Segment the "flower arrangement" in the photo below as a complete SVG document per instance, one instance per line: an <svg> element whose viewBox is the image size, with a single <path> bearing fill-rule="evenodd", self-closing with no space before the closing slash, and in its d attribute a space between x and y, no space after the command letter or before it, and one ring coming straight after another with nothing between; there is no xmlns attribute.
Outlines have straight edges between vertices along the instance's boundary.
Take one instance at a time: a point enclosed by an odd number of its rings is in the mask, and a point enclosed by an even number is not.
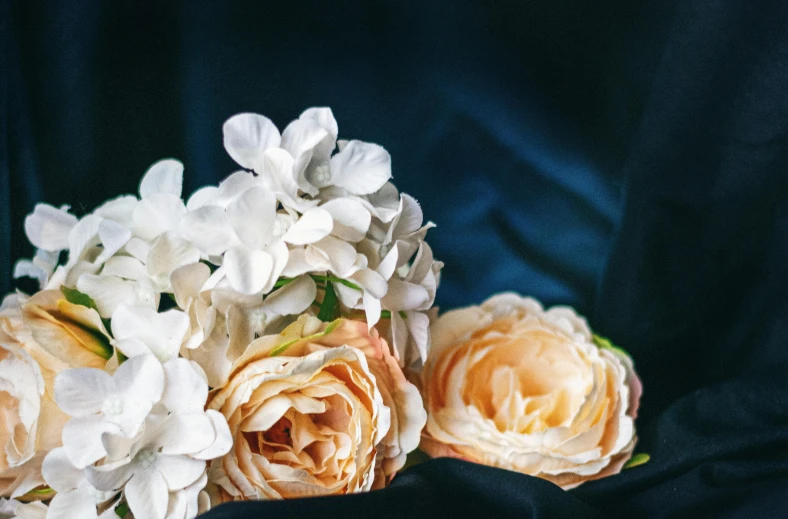
<svg viewBox="0 0 788 519"><path fill-rule="evenodd" d="M68 208L39 204L25 220L25 230L37 254L16 264L15 275L37 278L41 289L31 296L18 292L6 297L0 309L0 383L5 422L0 423L0 517L186 519L224 502L352 493L385 487L419 445L432 456L454 456L544 477L566 487L619 471L632 454L636 442L633 422L641 389L630 359L612 348L600 348L584 320L565 307L545 311L534 300L502 295L479 307L450 312L439 318L434 303L442 266L425 240L429 228L417 201L392 185L391 157L381 146L356 140L338 140L338 126L329 108L310 108L280 132L266 116L248 113L235 115L223 124L224 148L242 169L182 199L183 165L174 159L159 160L142 176L138 196L120 196L77 218Z"/></svg>

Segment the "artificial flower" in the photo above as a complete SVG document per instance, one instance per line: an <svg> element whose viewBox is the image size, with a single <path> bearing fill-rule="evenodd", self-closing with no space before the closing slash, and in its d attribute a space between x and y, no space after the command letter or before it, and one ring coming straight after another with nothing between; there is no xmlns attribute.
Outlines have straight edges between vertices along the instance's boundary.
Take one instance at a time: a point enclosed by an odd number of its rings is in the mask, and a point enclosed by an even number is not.
<svg viewBox="0 0 788 519"><path fill-rule="evenodd" d="M423 434L421 449L433 456L455 457L542 477L568 489L590 480L617 473L631 456L636 442L634 423L642 387L628 356L619 350L597 346L585 320L568 307L553 307L545 311L537 301L512 294L503 294L491 298L482 305L448 312L438 319L432 330L432 351L422 373L422 387L429 418Z"/></svg>
<svg viewBox="0 0 788 519"><path fill-rule="evenodd" d="M218 488L218 500L264 499L352 493L383 486L402 465L406 454L416 446L418 434L426 418L418 391L405 378L384 341L363 322L338 321L329 325L309 316L303 316L279 335L266 336L255 339L233 366L227 383L212 395L207 407L218 410L226 417L234 438L234 448L222 459L212 462L209 477Z"/></svg>

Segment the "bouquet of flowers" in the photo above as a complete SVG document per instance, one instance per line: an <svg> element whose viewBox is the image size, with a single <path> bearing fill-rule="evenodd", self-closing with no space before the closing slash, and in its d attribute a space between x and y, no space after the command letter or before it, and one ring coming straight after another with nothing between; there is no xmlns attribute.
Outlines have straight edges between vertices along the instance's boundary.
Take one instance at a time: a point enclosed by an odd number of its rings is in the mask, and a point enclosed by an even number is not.
<svg viewBox="0 0 788 519"><path fill-rule="evenodd" d="M275 499L358 492L387 486L417 446L432 456L453 456L545 477L567 488L620 470L631 456L636 442L633 423L641 388L628 355L592 333L584 320L568 308L543 309L536 301L511 294L496 296L481 306L450 312L439 318L433 306L442 268L425 239L432 222L425 222L418 202L392 185L391 157L382 146L357 140L338 140L338 126L329 108L310 108L280 132L266 116L248 113L233 116L223 125L224 147L240 168L217 185L205 187L182 199L183 164L170 158L155 163L142 177L138 196L120 196L77 218L68 208L39 204L25 220L25 232L37 250L33 259L17 262L15 275L37 278L41 288L36 294L8 294L0 309L0 380L4 421L0 425L0 517L190 519L215 505L234 500Z"/></svg>

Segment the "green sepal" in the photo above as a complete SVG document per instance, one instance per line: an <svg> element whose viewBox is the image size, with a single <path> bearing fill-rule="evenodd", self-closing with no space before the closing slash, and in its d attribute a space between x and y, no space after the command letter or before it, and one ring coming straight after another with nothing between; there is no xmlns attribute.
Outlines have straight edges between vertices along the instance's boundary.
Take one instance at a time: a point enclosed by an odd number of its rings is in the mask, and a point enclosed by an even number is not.
<svg viewBox="0 0 788 519"><path fill-rule="evenodd" d="M83 306L98 311L95 301L89 296L76 289L73 289L65 286L61 286L60 289L67 301L73 304Z"/></svg>
<svg viewBox="0 0 788 519"><path fill-rule="evenodd" d="M624 464L623 469L628 469L640 466L645 464L649 462L651 458L649 454L645 453L639 453L634 455Z"/></svg>
<svg viewBox="0 0 788 519"><path fill-rule="evenodd" d="M613 344L610 340L602 336L593 333L593 341L595 345L601 349L605 349L616 352L630 358L632 358L630 354L622 348Z"/></svg>

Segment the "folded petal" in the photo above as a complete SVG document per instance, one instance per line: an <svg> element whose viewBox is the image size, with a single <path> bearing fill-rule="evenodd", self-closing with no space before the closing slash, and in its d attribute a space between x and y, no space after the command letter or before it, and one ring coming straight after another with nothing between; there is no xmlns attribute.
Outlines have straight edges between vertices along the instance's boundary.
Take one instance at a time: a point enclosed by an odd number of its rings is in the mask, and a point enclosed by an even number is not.
<svg viewBox="0 0 788 519"><path fill-rule="evenodd" d="M280 133L271 120L259 114L247 113L242 113L233 116L226 121L223 126L224 146L229 155L240 165L247 169L255 169L255 165L264 151L270 148L279 147L281 140Z"/></svg>
<svg viewBox="0 0 788 519"><path fill-rule="evenodd" d="M59 209L47 204L37 204L31 214L26 217L24 225L26 234L31 243L38 248L50 251L58 251L68 248L68 237L71 230L78 222L77 218L64 209Z"/></svg>
<svg viewBox="0 0 788 519"><path fill-rule="evenodd" d="M195 459L209 460L223 456L229 452L232 447L233 443L231 432L224 416L216 410L208 410L204 413L211 419L216 436L214 442L207 448L202 451L191 454Z"/></svg>
<svg viewBox="0 0 788 519"><path fill-rule="evenodd" d="M352 242L357 242L361 240L365 237L371 222L371 215L361 202L348 198L339 198L327 202L319 207L328 212L332 218L334 223L331 233L341 239Z"/></svg>
<svg viewBox="0 0 788 519"><path fill-rule="evenodd" d="M169 491L180 490L190 485L199 479L205 471L206 465L206 461L193 459L185 456L160 455L156 468L163 476L166 482L166 486Z"/></svg>
<svg viewBox="0 0 788 519"><path fill-rule="evenodd" d="M183 219L182 226L184 236L206 255L219 255L232 245L232 229L228 215L223 208L213 205L207 205L190 211Z"/></svg>
<svg viewBox="0 0 788 519"><path fill-rule="evenodd" d="M273 238L274 225L276 217L277 200L272 192L261 187L254 187L247 190L227 207L228 219L241 242L251 249L262 250Z"/></svg>
<svg viewBox="0 0 788 519"><path fill-rule="evenodd" d="M170 412L179 413L202 412L208 396L208 386L204 376L196 371L193 365L189 360L181 358L175 358L164 364L165 380L165 387L160 402L165 405Z"/></svg>
<svg viewBox="0 0 788 519"><path fill-rule="evenodd" d="M384 307L391 310L414 310L423 306L430 298L428 291L422 286L411 283L404 282L396 279L391 279L389 282L388 291L382 301Z"/></svg>
<svg viewBox="0 0 788 519"><path fill-rule="evenodd" d="M152 195L159 194L168 194L180 197L182 192L183 174L184 166L180 161L173 159L163 159L153 164L146 172L141 181L139 191L142 199L148 198Z"/></svg>
<svg viewBox="0 0 788 519"><path fill-rule="evenodd" d="M64 370L55 379L55 400L60 409L71 416L83 416L95 414L101 410L105 398L110 394L115 392L115 386L111 375L100 369L88 368L77 368Z"/></svg>
<svg viewBox="0 0 788 519"><path fill-rule="evenodd" d="M331 180L333 184L343 188L352 194L363 195L373 193L382 187L391 177L391 158L388 152L379 145L353 140L346 145L343 150L332 157L330 161Z"/></svg>
<svg viewBox="0 0 788 519"><path fill-rule="evenodd" d="M158 237L151 248L146 261L148 273L153 277L158 276L164 276L168 279L170 274L179 267L189 264L198 262L200 259L200 254L196 247L186 240L171 232L165 232Z"/></svg>
<svg viewBox="0 0 788 519"><path fill-rule="evenodd" d="M290 227L282 238L285 242L296 245L303 245L317 242L330 234L333 227L333 221L329 212L321 208L313 208L305 212L294 225Z"/></svg>
<svg viewBox="0 0 788 519"><path fill-rule="evenodd" d="M132 236L131 231L126 227L112 220L105 219L98 225L98 235L104 249L100 255L96 260L96 263L102 263L106 261L122 248L129 240Z"/></svg>
<svg viewBox="0 0 788 519"><path fill-rule="evenodd" d="M267 313L278 315L296 315L301 313L308 309L315 300L317 293L317 287L315 282L310 276L302 276L291 282L272 293L266 298L262 307Z"/></svg>
<svg viewBox="0 0 788 519"><path fill-rule="evenodd" d="M68 458L64 449L60 447L52 450L47 454L42 465L42 474L47 484L54 490L59 493L66 492L77 488L83 479L83 472L72 464Z"/></svg>
<svg viewBox="0 0 788 519"><path fill-rule="evenodd" d="M124 491L128 503L131 511L135 517L150 519L165 519L169 497L167 483L162 474L154 469L137 473L127 482Z"/></svg>
<svg viewBox="0 0 788 519"><path fill-rule="evenodd" d="M223 264L230 285L239 292L250 295L261 292L271 277L275 261L269 253L258 250L252 250L243 246L232 248L225 253Z"/></svg>
<svg viewBox="0 0 788 519"><path fill-rule="evenodd" d="M83 468L97 461L107 455L100 437L106 432L119 433L117 426L102 419L101 414L72 418L62 429L63 447L68 458L73 465L78 468Z"/></svg>

